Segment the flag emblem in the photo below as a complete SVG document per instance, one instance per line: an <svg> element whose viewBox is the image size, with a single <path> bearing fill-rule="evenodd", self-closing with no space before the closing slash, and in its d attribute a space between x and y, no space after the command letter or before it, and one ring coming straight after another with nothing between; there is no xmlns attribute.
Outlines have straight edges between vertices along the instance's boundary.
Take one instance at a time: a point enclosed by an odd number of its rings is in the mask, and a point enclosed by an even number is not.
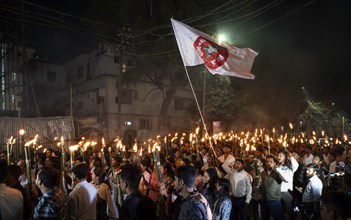
<svg viewBox="0 0 351 220"><path fill-rule="evenodd" d="M205 65L209 68L212 69L216 69L221 66L225 63L228 57L228 52L227 48L221 46L215 43L200 36L195 40L193 45L197 52L203 60Z"/></svg>

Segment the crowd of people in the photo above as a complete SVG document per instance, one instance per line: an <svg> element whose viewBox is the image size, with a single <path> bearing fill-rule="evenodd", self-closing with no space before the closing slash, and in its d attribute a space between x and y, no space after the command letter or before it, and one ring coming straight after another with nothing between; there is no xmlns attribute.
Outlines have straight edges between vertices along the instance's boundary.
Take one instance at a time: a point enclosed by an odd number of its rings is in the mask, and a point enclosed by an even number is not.
<svg viewBox="0 0 351 220"><path fill-rule="evenodd" d="M17 161L7 161L7 152L0 153L0 215L2 220L27 219L180 219L195 219L232 220L261 219L265 220L302 219L344 220L351 219L351 147L346 144L333 145L326 147L319 144L296 143L284 148L281 144L273 142L268 148L264 143L256 143L256 149L244 152L237 142L218 141L213 146L208 143L199 142L195 148L186 141L181 144L175 141L168 146L162 147L157 161L154 154L146 150L140 155L133 151L121 153L108 151L103 152L92 148L82 152L77 152L72 160L67 160L62 164L62 154L59 149L49 148L42 154L35 155L29 178L24 158L19 157Z"/></svg>

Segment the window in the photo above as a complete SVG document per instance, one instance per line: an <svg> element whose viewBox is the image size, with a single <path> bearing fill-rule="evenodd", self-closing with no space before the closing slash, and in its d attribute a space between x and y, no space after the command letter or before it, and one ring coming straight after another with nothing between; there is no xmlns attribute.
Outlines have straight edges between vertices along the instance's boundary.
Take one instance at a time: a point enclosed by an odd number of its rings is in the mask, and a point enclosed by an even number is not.
<svg viewBox="0 0 351 220"><path fill-rule="evenodd" d="M121 104L132 105L133 95L134 93L135 95L135 91L133 90L122 90L121 93ZM116 103L118 103L119 97L116 97Z"/></svg>
<svg viewBox="0 0 351 220"><path fill-rule="evenodd" d="M56 72L52 72L48 71L47 74L47 82L52 83L56 83Z"/></svg>
<svg viewBox="0 0 351 220"><path fill-rule="evenodd" d="M79 66L77 70L77 79L79 79L83 77L83 66Z"/></svg>
<svg viewBox="0 0 351 220"><path fill-rule="evenodd" d="M150 129L152 128L152 124L151 120L145 119L140 119L139 122L139 129L151 130Z"/></svg>
<svg viewBox="0 0 351 220"><path fill-rule="evenodd" d="M119 56L114 56L114 63L119 63L120 61L120 60Z"/></svg>
<svg viewBox="0 0 351 220"><path fill-rule="evenodd" d="M17 76L16 72L13 72L12 75L12 81L16 81L17 80Z"/></svg>

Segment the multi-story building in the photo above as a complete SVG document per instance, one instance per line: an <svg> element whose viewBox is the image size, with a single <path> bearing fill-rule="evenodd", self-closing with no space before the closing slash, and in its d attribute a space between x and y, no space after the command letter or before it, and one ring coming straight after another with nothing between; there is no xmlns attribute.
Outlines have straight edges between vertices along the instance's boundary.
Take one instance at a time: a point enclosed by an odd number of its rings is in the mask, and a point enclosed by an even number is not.
<svg viewBox="0 0 351 220"><path fill-rule="evenodd" d="M25 75L26 77L26 72L24 72L23 65L26 61L28 59L32 58L34 53L33 49L24 49L9 41L7 39L4 35L0 33L0 84L1 82L0 91L0 116L20 116L20 112L22 97L25 91L24 90L23 79Z"/></svg>
<svg viewBox="0 0 351 220"><path fill-rule="evenodd" d="M122 134L124 139L134 140L135 137L139 140L145 140L160 134L167 134L180 128L186 127L190 122L186 114L186 108L193 100L193 96L189 87L179 88L176 92L168 109L165 126L160 126L160 114L162 105L165 99L165 92L157 88L153 83L148 80L141 78L128 85L124 83L118 83L117 79L123 74L130 74L129 70L136 65L132 59L126 60L126 65L121 65L120 60L113 49L109 47L103 50L100 48L95 50L90 53L82 54L62 64L57 64L41 59L32 60L30 65L34 86L36 88L39 109L43 116L55 112L58 114L73 115L77 120L76 126L79 132L78 136L101 135L111 141ZM42 113L51 108L50 112ZM48 106L57 106L56 109ZM120 106L117 102L121 100Z"/></svg>

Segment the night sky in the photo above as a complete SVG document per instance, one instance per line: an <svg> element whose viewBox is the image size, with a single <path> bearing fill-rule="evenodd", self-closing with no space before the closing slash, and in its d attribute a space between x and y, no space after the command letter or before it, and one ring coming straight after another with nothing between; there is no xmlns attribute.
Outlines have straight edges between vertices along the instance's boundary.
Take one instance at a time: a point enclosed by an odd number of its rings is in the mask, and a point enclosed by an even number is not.
<svg viewBox="0 0 351 220"><path fill-rule="evenodd" d="M351 1L343 0L321 0L311 1L303 0L273 1L259 0L255 1L251 0L247 2L254 2L252 9L257 9L271 2L277 2L276 6L247 22L240 24L241 19L223 24L197 28L212 35L216 31L224 33L228 36L228 41L239 47L249 47L259 52L251 72L256 75L256 80L249 80L237 79L239 83L259 94L251 101L261 103L269 114L275 114L282 111L288 116L295 107L304 99L301 88L305 87L312 98L327 105L334 103L337 109L344 111L346 115L351 116L351 103L350 98L351 92L350 60L351 56L351 24ZM79 53L84 48L90 48L91 39L77 36L67 31L39 26L32 24L28 26L34 31L45 34L45 37L29 32L27 34L30 45L37 48L39 56L47 55L54 58L68 57L67 52ZM30 2L63 12L79 16L84 16L87 9L86 1L80 0L74 1L38 0ZM187 18L174 18L182 21ZM63 43L61 42L70 42L71 44ZM200 20L197 24L201 24Z"/></svg>

